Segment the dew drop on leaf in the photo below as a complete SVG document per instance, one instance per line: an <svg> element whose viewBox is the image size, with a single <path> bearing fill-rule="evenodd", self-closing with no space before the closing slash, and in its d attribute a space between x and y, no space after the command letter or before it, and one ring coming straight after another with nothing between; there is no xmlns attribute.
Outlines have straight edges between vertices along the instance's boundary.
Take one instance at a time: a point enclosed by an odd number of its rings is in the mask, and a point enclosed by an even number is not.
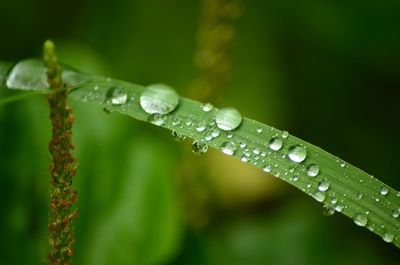
<svg viewBox="0 0 400 265"><path fill-rule="evenodd" d="M178 106L179 102L179 95L170 87L164 84L154 84L146 87L146 89L141 93L140 100L140 105L145 112L151 114L157 113L162 114L166 114L171 112Z"/></svg>
<svg viewBox="0 0 400 265"><path fill-rule="evenodd" d="M240 125L242 121L242 117L238 110L237 109L228 107L230 108L223 108L217 111L215 119L218 128L225 131L230 131L236 129Z"/></svg>
<svg viewBox="0 0 400 265"><path fill-rule="evenodd" d="M288 150L288 158L292 161L297 163L301 163L302 162L306 159L307 155L307 152L305 148L299 145L292 145Z"/></svg>
<svg viewBox="0 0 400 265"><path fill-rule="evenodd" d="M220 134L219 130L217 129L213 129L211 132L211 134L213 138L217 138Z"/></svg>
<svg viewBox="0 0 400 265"><path fill-rule="evenodd" d="M179 132L173 131L172 130L172 135L175 141L181 142L182 141L186 139L186 136L178 133Z"/></svg>
<svg viewBox="0 0 400 265"><path fill-rule="evenodd" d="M164 115L162 115L158 113L154 113L154 114L149 115L147 120L153 124L159 126L163 126L165 124L166 120L166 116Z"/></svg>
<svg viewBox="0 0 400 265"><path fill-rule="evenodd" d="M259 127L260 128L256 128L256 132L260 134L261 132L262 134L263 129Z"/></svg>
<svg viewBox="0 0 400 265"><path fill-rule="evenodd" d="M176 126L180 125L182 121L177 117L176 116L172 122L172 125L175 126Z"/></svg>
<svg viewBox="0 0 400 265"><path fill-rule="evenodd" d="M116 105L122 105L126 103L128 98L128 96L126 92L123 88L117 87L112 87L107 90L106 97L107 102L111 102L111 104Z"/></svg>
<svg viewBox="0 0 400 265"><path fill-rule="evenodd" d="M271 172L271 169L269 165L265 165L263 168L263 171L268 173Z"/></svg>
<svg viewBox="0 0 400 265"><path fill-rule="evenodd" d="M317 191L311 195L318 201L321 202L325 201L326 196L324 192L318 191Z"/></svg>
<svg viewBox="0 0 400 265"><path fill-rule="evenodd" d="M366 215L362 214L356 214L354 218L354 223L359 226L362 226L363 227L367 225L368 221L368 219Z"/></svg>
<svg viewBox="0 0 400 265"><path fill-rule="evenodd" d="M206 153L208 149L208 145L204 143L198 141L194 141L192 145L192 150L193 154L198 155L198 156L202 155Z"/></svg>
<svg viewBox="0 0 400 265"><path fill-rule="evenodd" d="M220 150L224 153L231 156L235 154L236 150L236 145L232 142L226 141L228 142L225 142L221 145Z"/></svg>
<svg viewBox="0 0 400 265"><path fill-rule="evenodd" d="M383 234L382 238L385 242L390 243L393 241L394 237L394 235L392 233L386 232L387 233Z"/></svg>
<svg viewBox="0 0 400 265"><path fill-rule="evenodd" d="M306 171L308 176L311 177L315 177L319 174L320 170L318 166L315 164L311 164L307 167L307 171Z"/></svg>
<svg viewBox="0 0 400 265"><path fill-rule="evenodd" d="M282 138L284 139L288 138L289 134L289 132L287 131L283 131L282 134Z"/></svg>
<svg viewBox="0 0 400 265"><path fill-rule="evenodd" d="M269 143L268 147L272 150L277 151L281 149L283 145L283 141L278 137L273 137L269 142Z"/></svg>
<svg viewBox="0 0 400 265"><path fill-rule="evenodd" d="M205 112L209 112L214 108L212 104L208 103L206 103L202 105L202 110Z"/></svg>
<svg viewBox="0 0 400 265"><path fill-rule="evenodd" d="M318 186L318 190L322 192L324 192L328 190L330 186L329 182L325 181L326 180L322 180L322 182L321 180Z"/></svg>
<svg viewBox="0 0 400 265"><path fill-rule="evenodd" d="M335 209L334 208L329 206L325 204L323 207L323 214L327 216L330 216L334 214L335 213Z"/></svg>
<svg viewBox="0 0 400 265"><path fill-rule="evenodd" d="M197 124L196 129L197 132L201 132L205 131L205 130L207 126L205 121L203 121L205 120L201 121Z"/></svg>
<svg viewBox="0 0 400 265"><path fill-rule="evenodd" d="M400 207L398 208L397 208L392 211L392 215L394 218L398 218L400 215Z"/></svg>
<svg viewBox="0 0 400 265"><path fill-rule="evenodd" d="M388 194L389 192L388 188L386 187L382 187L379 192L380 194L384 196Z"/></svg>

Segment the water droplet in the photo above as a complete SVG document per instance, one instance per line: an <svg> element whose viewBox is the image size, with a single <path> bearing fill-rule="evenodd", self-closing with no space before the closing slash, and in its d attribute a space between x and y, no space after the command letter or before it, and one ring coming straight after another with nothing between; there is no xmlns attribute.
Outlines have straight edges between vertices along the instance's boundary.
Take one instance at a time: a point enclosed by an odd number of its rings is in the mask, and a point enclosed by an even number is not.
<svg viewBox="0 0 400 265"><path fill-rule="evenodd" d="M344 206L340 204L339 204L335 206L335 211L339 212L343 212L342 211L344 208Z"/></svg>
<svg viewBox="0 0 400 265"><path fill-rule="evenodd" d="M317 192L313 193L312 197L313 196L317 201L322 202L324 201L326 197L325 193L320 191L315 191Z"/></svg>
<svg viewBox="0 0 400 265"><path fill-rule="evenodd" d="M269 165L265 165L263 168L264 173L265 172L269 172L267 173L271 172L271 169Z"/></svg>
<svg viewBox="0 0 400 265"><path fill-rule="evenodd" d="M262 133L263 129L261 128L256 128L256 132L258 133Z"/></svg>
<svg viewBox="0 0 400 265"><path fill-rule="evenodd" d="M245 155L243 155L240 160L243 162L247 163L249 160Z"/></svg>
<svg viewBox="0 0 400 265"><path fill-rule="evenodd" d="M255 148L254 150L253 148L253 152L255 155L259 155L261 151L257 148Z"/></svg>
<svg viewBox="0 0 400 265"><path fill-rule="evenodd" d="M208 145L204 143L198 141L194 141L192 145L192 151L194 154L199 156L204 154L206 153L208 149Z"/></svg>
<svg viewBox="0 0 400 265"><path fill-rule="evenodd" d="M335 213L335 209L325 204L323 207L323 214L327 216L330 216L334 214Z"/></svg>
<svg viewBox="0 0 400 265"><path fill-rule="evenodd" d="M289 135L288 131L283 131L281 136L282 136L283 139L286 139Z"/></svg>
<svg viewBox="0 0 400 265"><path fill-rule="evenodd" d="M337 203L337 199L334 195L331 199L331 203L334 204L336 204Z"/></svg>
<svg viewBox="0 0 400 265"><path fill-rule="evenodd" d="M99 87L100 86L96 86L92 89L95 91L98 91Z"/></svg>
<svg viewBox="0 0 400 265"><path fill-rule="evenodd" d="M109 88L106 94L106 100L111 102L111 104L116 105L122 105L126 103L128 98L128 96L125 90L119 87L112 87L110 88Z"/></svg>
<svg viewBox="0 0 400 265"><path fill-rule="evenodd" d="M177 117L173 119L175 120L172 121L172 125L175 126L177 126L181 124L181 120Z"/></svg>
<svg viewBox="0 0 400 265"><path fill-rule="evenodd" d="M212 137L215 138L219 136L220 134L219 130L217 129L213 129L211 133Z"/></svg>
<svg viewBox="0 0 400 265"><path fill-rule="evenodd" d="M356 225L361 226L363 227L367 225L368 221L367 216L362 214L356 214L354 218L354 222Z"/></svg>
<svg viewBox="0 0 400 265"><path fill-rule="evenodd" d="M201 132L203 132L206 128L207 126L205 121L201 121L197 124L196 129L196 131Z"/></svg>
<svg viewBox="0 0 400 265"><path fill-rule="evenodd" d="M186 138L186 136L178 133L179 132L173 131L172 130L172 135L174 139L174 140L179 142L185 140Z"/></svg>
<svg viewBox="0 0 400 265"><path fill-rule="evenodd" d="M340 162L340 167L344 168L346 166L345 162Z"/></svg>
<svg viewBox="0 0 400 265"><path fill-rule="evenodd" d="M236 145L232 142L225 142L221 145L220 149L222 152L228 155L233 156L236 151Z"/></svg>
<svg viewBox="0 0 400 265"><path fill-rule="evenodd" d="M310 164L307 168L307 175L311 177L316 177L319 173L320 172L319 167L315 164Z"/></svg>
<svg viewBox="0 0 400 265"><path fill-rule="evenodd" d="M297 175L295 175L291 177L290 180L296 182L299 180L299 176Z"/></svg>
<svg viewBox="0 0 400 265"><path fill-rule="evenodd" d="M298 163L302 162L306 159L307 153L306 149L303 147L299 145L292 145L288 150L288 156L291 161Z"/></svg>
<svg viewBox="0 0 400 265"><path fill-rule="evenodd" d="M358 192L357 195L356 199L359 200L361 200L363 198L364 194L362 192Z"/></svg>
<svg viewBox="0 0 400 265"><path fill-rule="evenodd" d="M154 84L146 87L146 89L141 93L140 100L140 104L143 110L147 113L152 114L157 113L162 114L166 114L171 112L178 106L179 100L179 95L170 87L164 84Z"/></svg>
<svg viewBox="0 0 400 265"><path fill-rule="evenodd" d="M207 134L205 137L206 142L207 141L211 141L213 138L211 134Z"/></svg>
<svg viewBox="0 0 400 265"><path fill-rule="evenodd" d="M269 148L275 151L277 151L281 149L283 145L283 141L278 137L273 137L269 142Z"/></svg>
<svg viewBox="0 0 400 265"><path fill-rule="evenodd" d="M398 218L400 215L400 207L398 208L397 208L392 211L392 215L394 218Z"/></svg>
<svg viewBox="0 0 400 265"><path fill-rule="evenodd" d="M381 188L379 193L384 196L388 194L389 193L389 189L387 187L383 187Z"/></svg>
<svg viewBox="0 0 400 265"><path fill-rule="evenodd" d="M202 105L202 110L205 112L210 112L214 107L213 105L209 103L206 103Z"/></svg>
<svg viewBox="0 0 400 265"><path fill-rule="evenodd" d="M322 182L321 180L318 186L318 190L322 192L324 192L328 190L330 186L329 182L325 181L326 180L322 180Z"/></svg>
<svg viewBox="0 0 400 265"><path fill-rule="evenodd" d="M393 241L394 237L394 235L388 232L386 232L382 237L382 238L385 242L390 243Z"/></svg>
<svg viewBox="0 0 400 265"><path fill-rule="evenodd" d="M245 148L247 144L245 142L241 142L240 144L240 148Z"/></svg>
<svg viewBox="0 0 400 265"><path fill-rule="evenodd" d="M165 123L166 119L165 115L162 115L158 113L154 113L154 114L149 115L147 120L153 124L157 125L158 126L163 126Z"/></svg>
<svg viewBox="0 0 400 265"><path fill-rule="evenodd" d="M226 136L229 140L230 139L233 137L233 133L231 131L227 131L229 132L226 132Z"/></svg>
<svg viewBox="0 0 400 265"><path fill-rule="evenodd" d="M218 110L216 114L215 120L218 128L225 131L230 131L236 129L240 125L242 121L242 117L240 113L234 108L223 108L219 110Z"/></svg>

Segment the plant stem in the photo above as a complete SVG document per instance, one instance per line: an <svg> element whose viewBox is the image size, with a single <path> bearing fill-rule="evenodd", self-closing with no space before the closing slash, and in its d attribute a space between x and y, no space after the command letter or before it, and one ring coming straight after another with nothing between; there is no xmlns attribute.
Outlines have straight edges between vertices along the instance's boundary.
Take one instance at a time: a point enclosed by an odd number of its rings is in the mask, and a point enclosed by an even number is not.
<svg viewBox="0 0 400 265"><path fill-rule="evenodd" d="M50 168L51 177L50 200L48 229L49 231L49 242L50 250L48 256L48 262L53 265L68 264L72 264L72 258L74 251L75 238L72 220L76 218L77 214L76 209L71 211L71 206L76 203L77 197L77 193L72 187L72 180L77 172L77 165L75 159L70 152L74 148L71 142L73 119L72 110L67 105L67 91L62 87L64 86L61 75L62 70L55 53L55 45L50 41L46 41L44 45L44 60L47 70L47 76L49 85L56 92L48 94L48 100L50 107L50 118L52 126L52 137L48 147L52 157Z"/></svg>

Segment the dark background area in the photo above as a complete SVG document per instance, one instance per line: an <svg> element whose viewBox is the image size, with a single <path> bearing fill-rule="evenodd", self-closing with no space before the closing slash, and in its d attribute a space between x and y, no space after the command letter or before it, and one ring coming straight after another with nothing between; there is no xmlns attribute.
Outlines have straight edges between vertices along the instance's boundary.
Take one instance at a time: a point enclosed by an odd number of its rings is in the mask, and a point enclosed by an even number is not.
<svg viewBox="0 0 400 265"><path fill-rule="evenodd" d="M294 188L235 160L211 150L203 157L193 157L190 153L190 141L178 143L171 139L169 132L118 114L107 115L94 106L71 101L76 119L73 138L80 167L75 183L79 192L75 264L169 264L221 264L240 265L273 264L277 265L350 264L400 264L400 250L339 214L328 217L323 215L321 205ZM218 107L235 106L243 115L290 132L338 156L371 174L398 190L400 186L399 164L400 152L399 127L400 115L400 0L337 1L330 3L320 0L292 1L253 0L242 2L243 14L236 24L236 39L233 54L232 80L218 100ZM200 2L187 0L97 1L2 0L0 4L0 60L16 61L28 57L41 56L41 45L48 37L55 41L58 53L63 62L83 71L102 74L144 85L161 82L171 85L186 97L190 83L199 75L194 63ZM0 107L0 264L43 264L47 249L47 220L50 156L47 150L50 133L47 102L44 98L36 96Z"/></svg>

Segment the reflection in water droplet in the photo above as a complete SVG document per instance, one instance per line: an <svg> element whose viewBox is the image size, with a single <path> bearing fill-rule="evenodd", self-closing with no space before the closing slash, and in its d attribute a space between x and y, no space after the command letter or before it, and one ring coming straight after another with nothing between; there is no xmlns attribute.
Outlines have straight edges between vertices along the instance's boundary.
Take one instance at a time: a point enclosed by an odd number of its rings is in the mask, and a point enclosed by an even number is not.
<svg viewBox="0 0 400 265"><path fill-rule="evenodd" d="M166 120L166 116L165 115L157 114L159 113L155 113L150 115L149 115L147 120L153 124L157 125L158 126L162 126L164 125Z"/></svg>
<svg viewBox="0 0 400 265"><path fill-rule="evenodd" d="M391 233L388 232L386 233L382 236L382 238L385 242L390 243L393 241L394 237L395 236Z"/></svg>
<svg viewBox="0 0 400 265"><path fill-rule="evenodd" d="M367 225L368 221L367 216L363 214L356 214L354 218L354 223L359 226L363 226L363 227Z"/></svg>
<svg viewBox="0 0 400 265"><path fill-rule="evenodd" d="M152 114L157 113L162 114L166 114L171 112L178 106L179 100L179 95L170 87L164 84L154 84L146 87L146 89L141 93L140 100L140 104L143 110L147 113Z"/></svg>
<svg viewBox="0 0 400 265"><path fill-rule="evenodd" d="M313 193L312 197L313 196L317 201L322 202L324 201L326 197L325 193L320 191L315 191L317 192Z"/></svg>
<svg viewBox="0 0 400 265"><path fill-rule="evenodd" d="M324 205L323 208L323 214L327 216L330 216L334 214L335 213L335 209L327 205Z"/></svg>
<svg viewBox="0 0 400 265"><path fill-rule="evenodd" d="M202 143L198 141L194 141L192 145L192 151L194 154L199 156L202 155L207 152L208 148L208 145L204 143Z"/></svg>
<svg viewBox="0 0 400 265"><path fill-rule="evenodd" d="M387 187L383 187L381 188L379 193L384 196L388 194L389 192L388 188Z"/></svg>
<svg viewBox="0 0 400 265"><path fill-rule="evenodd" d="M179 132L173 131L172 130L172 135L174 139L174 140L179 142L185 140L186 138L186 136L178 133Z"/></svg>
<svg viewBox="0 0 400 265"><path fill-rule="evenodd" d="M233 156L236 151L236 145L232 142L225 142L221 145L220 149L222 152L228 155Z"/></svg>
<svg viewBox="0 0 400 265"><path fill-rule="evenodd" d="M320 171L319 167L315 164L310 164L307 168L307 175L311 177L316 177L319 173Z"/></svg>
<svg viewBox="0 0 400 265"><path fill-rule="evenodd" d="M212 110L213 109L213 105L209 103L206 103L202 105L202 109L204 112L208 112Z"/></svg>
<svg viewBox="0 0 400 265"><path fill-rule="evenodd" d="M216 114L215 120L218 128L225 131L230 131L236 129L240 125L242 121L242 117L240 113L234 108L223 108L219 110L218 110Z"/></svg>
<svg viewBox="0 0 400 265"><path fill-rule="evenodd" d="M277 151L281 149L283 145L283 141L278 137L273 137L269 142L269 148L275 151Z"/></svg>
<svg viewBox="0 0 400 265"><path fill-rule="evenodd" d="M291 161L298 163L302 162L306 159L307 153L306 149L303 147L299 145L292 145L288 150L288 156Z"/></svg>
<svg viewBox="0 0 400 265"><path fill-rule="evenodd" d="M329 182L328 182L324 180L320 181L320 182L318 186L318 190L322 192L324 192L328 190L330 185Z"/></svg>

